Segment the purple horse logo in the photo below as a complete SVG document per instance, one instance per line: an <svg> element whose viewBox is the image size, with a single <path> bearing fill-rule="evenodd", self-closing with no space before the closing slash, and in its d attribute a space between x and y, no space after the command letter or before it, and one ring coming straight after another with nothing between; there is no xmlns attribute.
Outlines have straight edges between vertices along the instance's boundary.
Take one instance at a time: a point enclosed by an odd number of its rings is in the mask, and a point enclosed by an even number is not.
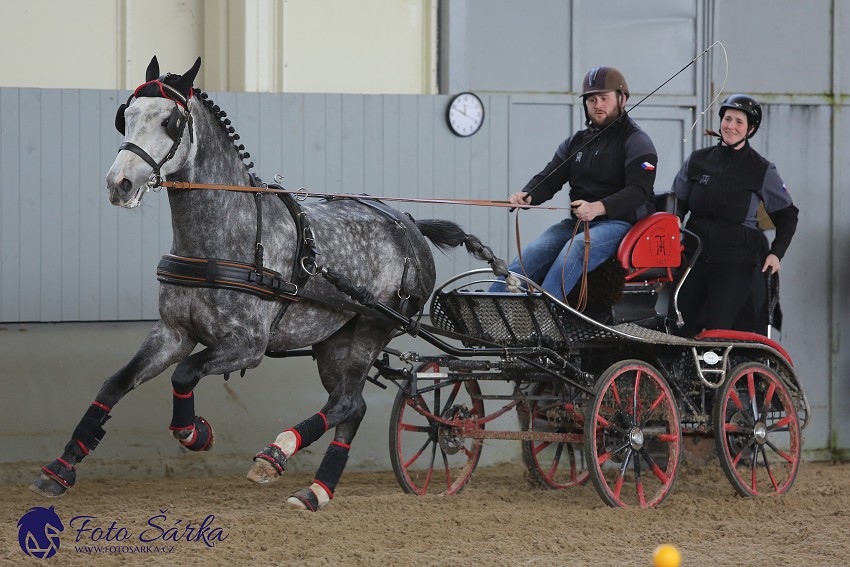
<svg viewBox="0 0 850 567"><path fill-rule="evenodd" d="M59 532L64 531L64 527L54 508L34 507L21 517L17 525L19 529L18 538L21 549L28 555L40 559L46 559L55 555L59 548L60 544Z"/></svg>

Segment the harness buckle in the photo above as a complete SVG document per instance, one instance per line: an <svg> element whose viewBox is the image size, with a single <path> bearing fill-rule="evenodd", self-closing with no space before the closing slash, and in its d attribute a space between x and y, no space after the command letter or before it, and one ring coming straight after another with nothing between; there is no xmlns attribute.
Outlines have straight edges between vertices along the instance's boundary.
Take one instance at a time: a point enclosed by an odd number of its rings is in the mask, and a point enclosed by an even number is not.
<svg viewBox="0 0 850 567"><path fill-rule="evenodd" d="M155 171L150 174L148 181L145 184L146 190L152 190L157 188L161 188L161 184L164 179Z"/></svg>
<svg viewBox="0 0 850 567"><path fill-rule="evenodd" d="M301 258L300 263L302 270L309 275L312 276L316 275L318 266L314 258L308 257L306 256Z"/></svg>

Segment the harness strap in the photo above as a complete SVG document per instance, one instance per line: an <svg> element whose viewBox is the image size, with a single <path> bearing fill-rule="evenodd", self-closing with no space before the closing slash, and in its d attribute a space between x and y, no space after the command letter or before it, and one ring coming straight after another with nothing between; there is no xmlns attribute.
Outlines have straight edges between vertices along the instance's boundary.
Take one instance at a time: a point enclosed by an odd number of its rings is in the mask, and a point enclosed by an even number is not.
<svg viewBox="0 0 850 567"><path fill-rule="evenodd" d="M161 258L157 268L157 279L161 282L180 285L232 289L249 293L267 299L293 299L298 293L298 286L283 279L280 273L265 268L258 273L255 266L229 260L203 259L166 254Z"/></svg>
<svg viewBox="0 0 850 567"><path fill-rule="evenodd" d="M257 274L261 274L263 270L264 254L264 248L262 242L262 230L263 226L262 207L262 193L254 193L255 201L257 212L257 221L255 241L255 271Z"/></svg>
<svg viewBox="0 0 850 567"><path fill-rule="evenodd" d="M423 303L422 298L411 294L405 285L405 280L408 273L409 264L411 260L415 263L416 275L418 280L421 276L421 268L418 259L413 252L413 244L411 240L410 235L399 217L400 213L378 200L362 200L355 197L354 200L375 210L381 213L389 218L403 231L407 241L408 252L405 256L405 261L398 294L401 303L399 310L403 312L412 297L416 303L416 311L420 312L421 318L421 307ZM412 217L407 216L414 222Z"/></svg>

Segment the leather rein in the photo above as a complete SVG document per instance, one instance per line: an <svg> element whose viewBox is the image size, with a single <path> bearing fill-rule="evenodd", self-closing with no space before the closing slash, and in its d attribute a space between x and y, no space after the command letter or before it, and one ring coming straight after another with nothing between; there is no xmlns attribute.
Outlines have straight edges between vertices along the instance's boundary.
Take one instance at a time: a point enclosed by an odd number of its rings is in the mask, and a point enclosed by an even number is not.
<svg viewBox="0 0 850 567"><path fill-rule="evenodd" d="M217 190L241 192L249 192L257 194L270 193L292 198L296 201L302 201L311 196L327 198L348 198L357 200L394 201L421 203L465 205L470 206L504 207L515 209L571 210L571 207L564 207L533 205L519 205L504 201L457 199L442 199L395 197L381 197L366 195L319 192L308 192L302 188L297 191L287 190L280 186L263 184L257 187L233 185L195 183L179 181L161 181L159 186L172 190ZM568 256L579 229L583 228L584 238L584 250L581 283L576 309L581 312L586 308L588 292L587 281L590 247L589 223L585 220L576 223L566 254ZM524 275L528 276L522 262L519 222L519 213L516 217L516 238L519 261ZM561 289L566 303L566 290ZM562 273L562 287L564 278Z"/></svg>

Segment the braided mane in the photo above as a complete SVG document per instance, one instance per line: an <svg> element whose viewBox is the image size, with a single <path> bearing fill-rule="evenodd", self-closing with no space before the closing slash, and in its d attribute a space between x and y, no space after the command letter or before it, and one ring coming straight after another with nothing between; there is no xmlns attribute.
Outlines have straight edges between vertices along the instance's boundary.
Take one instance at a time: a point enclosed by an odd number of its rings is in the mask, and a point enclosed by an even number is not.
<svg viewBox="0 0 850 567"><path fill-rule="evenodd" d="M253 162L245 163L246 159L250 158L250 154L244 151L245 145L237 143L240 138L239 134L235 132L235 128L231 125L231 121L227 116L226 112L213 102L207 93L197 88L193 88L193 94L199 98L210 113L213 114L219 125L226 134L233 144L234 148L237 152L240 160L242 161L248 171L255 166Z"/></svg>

